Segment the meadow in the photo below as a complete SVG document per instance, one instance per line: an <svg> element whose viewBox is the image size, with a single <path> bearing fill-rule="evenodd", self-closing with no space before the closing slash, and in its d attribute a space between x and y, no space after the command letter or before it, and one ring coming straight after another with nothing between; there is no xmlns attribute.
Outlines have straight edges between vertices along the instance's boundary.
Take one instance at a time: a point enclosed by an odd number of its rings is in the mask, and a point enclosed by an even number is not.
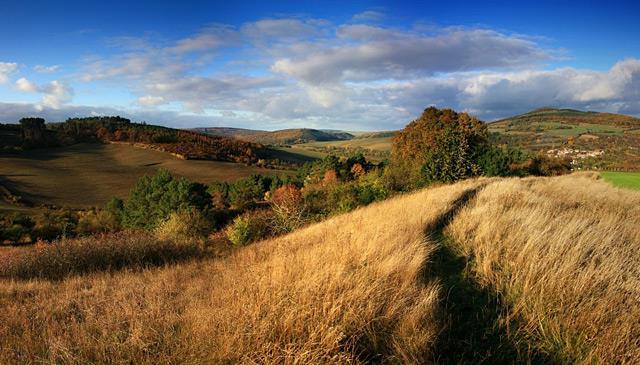
<svg viewBox="0 0 640 365"><path fill-rule="evenodd" d="M137 244L145 240L111 238L68 240L53 249L15 251L0 272L0 306L5 320L0 324L0 363L244 363L248 364L341 363L630 363L640 358L639 263L640 232L637 228L640 193L611 186L592 172L549 178L483 178L432 187L379 202L281 236L230 251L225 257L215 258L198 248L201 243L187 240L179 245ZM138 254L130 263L112 255L116 266L102 260L95 271L82 270L102 249L129 243L133 253L148 245L150 254ZM177 262L161 254L175 249L187 253ZM158 258L145 263L145 256Z"/></svg>
<svg viewBox="0 0 640 365"><path fill-rule="evenodd" d="M79 208L102 206L113 196L125 198L137 180L144 175L152 175L162 167L176 175L207 183L213 181L232 181L255 173L266 174L273 174L278 171L236 163L216 161L184 160L172 156L168 153L134 147L127 144L77 144L67 147L40 149L24 152L19 155L0 155L0 174L5 180L0 182L16 190L28 200L35 204L51 204Z"/></svg>
<svg viewBox="0 0 640 365"><path fill-rule="evenodd" d="M638 190L640 190L640 172L618 172L609 171L605 172L600 173L604 180L609 182L615 186Z"/></svg>

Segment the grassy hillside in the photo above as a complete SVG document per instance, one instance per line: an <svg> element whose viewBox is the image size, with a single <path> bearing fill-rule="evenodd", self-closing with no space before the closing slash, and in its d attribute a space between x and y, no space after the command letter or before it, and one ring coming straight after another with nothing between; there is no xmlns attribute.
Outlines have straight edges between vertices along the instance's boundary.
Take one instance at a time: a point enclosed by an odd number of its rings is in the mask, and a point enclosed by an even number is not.
<svg viewBox="0 0 640 365"><path fill-rule="evenodd" d="M164 168L179 176L183 176L206 183L216 180L229 181L255 173L270 174L278 171L229 162L198 160L183 160L160 151L138 148L128 144L78 144L71 146L27 151L17 155L0 155L0 183L35 204L50 204L75 207L102 206L113 196L124 198L140 176L155 174L157 169Z"/></svg>
<svg viewBox="0 0 640 365"><path fill-rule="evenodd" d="M75 362L191 363L358 363L381 362L424 363L433 362L436 355L433 351L439 329L438 306L441 296L437 280L422 277L423 268L436 246L425 242L424 229L438 220L464 192L476 186L476 181L424 191L395 199L328 220L285 236L246 247L226 259L198 261L162 268L71 277L61 281L0 281L0 307L3 313L0 334L4 344L0 349L0 363L40 362L45 363ZM14 265L28 265L33 261L16 258Z"/></svg>
<svg viewBox="0 0 640 365"><path fill-rule="evenodd" d="M553 150L552 154L562 155L575 160L577 166L588 168L621 169L626 170L640 170L640 133L640 119L629 116L617 114L579 111L568 109L562 109L542 108L531 112L494 122L489 124L489 131L495 133L494 137L500 142L512 145L517 145L533 151L540 151L545 152ZM603 151L601 156L585 156L585 153Z"/></svg>
<svg viewBox="0 0 640 365"><path fill-rule="evenodd" d="M105 257L91 254L104 246L139 245L142 240L103 237L92 244L62 244L53 250L11 251L0 271L0 307L4 316L0 326L0 363L390 363L634 363L640 356L637 344L640 333L639 233L635 219L640 215L640 193L611 187L591 173L552 178L484 179L431 188L372 205L302 229L291 234L241 248L225 258L211 259L193 255L191 261L153 268L159 262L105 265ZM15 280L14 273L26 266L55 264L68 250L77 258L61 265L55 281L40 279ZM100 259L99 272L80 275L73 265L87 263L86 258ZM173 250L175 246L151 245L153 251ZM119 261L120 248L111 259Z"/></svg>
<svg viewBox="0 0 640 365"><path fill-rule="evenodd" d="M345 155L352 155L357 153L361 153L369 159L376 161L380 161L389 157L392 143L392 136L384 136L380 137L378 134L372 133L368 136L359 136L351 140L316 142L312 142L296 145L296 148L301 151L308 151L311 153L316 153L326 155L330 154Z"/></svg>
<svg viewBox="0 0 640 365"><path fill-rule="evenodd" d="M286 129L274 131L265 131L230 128L199 128L195 130L212 135L225 136L230 136L244 141L268 145L290 145L315 141L324 141L347 140L354 136L346 132L338 131L324 131L320 130L303 128L297 129Z"/></svg>
<svg viewBox="0 0 640 365"><path fill-rule="evenodd" d="M592 363L609 364L636 363L640 356L640 233L637 223L640 216L640 194L624 189L616 189L601 181L594 181L595 173L554 178L507 179L491 184L477 194L477 198L455 217L448 231L459 254L473 259L470 272L480 284L500 292L510 307L503 320L512 320L512 334L553 357L553 363Z"/></svg>

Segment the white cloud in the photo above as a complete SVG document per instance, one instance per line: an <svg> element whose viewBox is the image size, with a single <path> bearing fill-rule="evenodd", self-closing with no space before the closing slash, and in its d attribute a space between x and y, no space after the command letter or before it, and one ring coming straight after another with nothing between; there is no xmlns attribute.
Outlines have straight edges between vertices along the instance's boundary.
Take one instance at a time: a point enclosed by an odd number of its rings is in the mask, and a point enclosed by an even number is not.
<svg viewBox="0 0 640 365"><path fill-rule="evenodd" d="M183 54L200 51L209 51L214 50L222 46L236 42L238 39L237 31L228 26L222 25L214 25L206 28L193 36L178 40L173 46L167 48L167 50L173 53Z"/></svg>
<svg viewBox="0 0 640 365"><path fill-rule="evenodd" d="M145 106L154 106L159 105L165 103L165 101L163 97L159 96L156 96L146 95L139 98L138 99L138 104Z"/></svg>
<svg viewBox="0 0 640 365"><path fill-rule="evenodd" d="M385 37L380 40L368 40L352 45L328 48L298 59L285 58L275 61L272 71L283 73L309 83L320 84L330 82L414 78L421 75L427 75L439 72L451 72L498 68L508 68L529 66L551 58L550 54L529 40L484 29L447 31L436 36L404 34L400 37L391 37L387 30L372 27ZM356 33L355 41L363 40L362 30L343 28L343 35L352 37Z"/></svg>
<svg viewBox="0 0 640 365"><path fill-rule="evenodd" d="M0 84L7 83L9 80L9 75L18 69L18 64L14 63L0 62Z"/></svg>
<svg viewBox="0 0 640 365"><path fill-rule="evenodd" d="M42 73L52 73L57 72L60 68L60 66L58 65L52 65L48 66L42 65L37 65L33 68L35 72Z"/></svg>
<svg viewBox="0 0 640 365"><path fill-rule="evenodd" d="M34 83L30 81L23 77L23 78L18 79L16 82L16 86L20 91L27 92L38 92L39 90L38 86Z"/></svg>
<svg viewBox="0 0 640 365"><path fill-rule="evenodd" d="M70 101L71 101L74 92L72 88L63 82L56 80L44 85L38 85L31 81L25 78L21 78L16 81L16 86L20 91L34 93L39 93L43 94L41 101L41 105L56 109L60 108L61 105Z"/></svg>
<svg viewBox="0 0 640 365"><path fill-rule="evenodd" d="M239 26L211 25L183 38L170 40L160 37L120 37L109 44L116 50L109 56L95 56L85 61L83 80L122 85L136 97L126 105L142 109L127 112L154 123L171 122L172 118L185 122L234 123L266 129L302 126L325 128L378 129L399 128L418 115L427 106L450 107L471 112L486 120L507 116L542 106L560 106L640 114L640 60L632 59L619 62L606 72L571 68L545 69L544 63L555 58L557 50L540 46L541 39L486 29L423 27L419 25L397 28L374 25L384 14L371 11L356 15L346 24L336 24L320 19L293 18L262 19ZM64 105L71 100L73 89L59 80L42 86L22 78L15 82L17 89L44 94L40 106L51 115L59 115L64 111L77 113L94 109ZM0 63L0 77L14 71L18 65L4 72ZM182 108L180 114L172 110Z"/></svg>
<svg viewBox="0 0 640 365"><path fill-rule="evenodd" d="M246 36L258 40L271 42L284 41L290 41L312 37L316 36L321 34L324 26L329 25L326 21L314 19L307 19L307 20L291 18L285 18L283 19L264 19L253 22L245 23L241 28L241 32Z"/></svg>
<svg viewBox="0 0 640 365"><path fill-rule="evenodd" d="M385 18L385 14L379 11L372 10L368 10L360 13L355 14L352 18L354 21L362 22L366 22L379 21Z"/></svg>

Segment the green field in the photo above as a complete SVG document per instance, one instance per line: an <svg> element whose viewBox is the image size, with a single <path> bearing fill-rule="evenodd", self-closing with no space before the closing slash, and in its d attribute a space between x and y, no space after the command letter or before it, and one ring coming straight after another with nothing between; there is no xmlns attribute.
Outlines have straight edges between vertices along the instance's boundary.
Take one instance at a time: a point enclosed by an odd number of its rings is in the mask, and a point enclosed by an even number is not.
<svg viewBox="0 0 640 365"><path fill-rule="evenodd" d="M231 181L254 173L269 174L283 173L278 170L258 168L230 162L183 160L174 157L167 153L137 148L130 145L114 144L80 144L67 147L35 150L18 155L0 155L0 184L37 205L45 203L61 206L79 207L102 206L113 196L124 198L140 176L154 174L160 168L166 169L176 175L187 177L198 182L206 183L216 180ZM0 203L0 208L20 209L4 203Z"/></svg>
<svg viewBox="0 0 640 365"><path fill-rule="evenodd" d="M313 142L297 145L301 147L327 147L346 148L350 149L359 148L367 149L377 151L391 151L391 143L392 137L383 137L381 138L370 138L356 139L337 141L317 142Z"/></svg>
<svg viewBox="0 0 640 365"><path fill-rule="evenodd" d="M601 172L601 176L607 181L614 185L614 186L632 189L640 190L640 172Z"/></svg>

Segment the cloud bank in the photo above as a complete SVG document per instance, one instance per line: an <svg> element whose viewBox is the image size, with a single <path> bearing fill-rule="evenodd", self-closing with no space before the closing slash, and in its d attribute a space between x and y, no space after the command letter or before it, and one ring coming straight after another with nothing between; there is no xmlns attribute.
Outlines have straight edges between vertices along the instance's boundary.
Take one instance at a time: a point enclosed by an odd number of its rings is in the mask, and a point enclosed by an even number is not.
<svg viewBox="0 0 640 365"><path fill-rule="evenodd" d="M183 38L171 39L129 36L110 40L115 53L85 57L82 69L65 78L38 84L18 75L18 63L0 61L0 83L7 84L13 77L16 91L42 94L39 112L53 120L81 112L125 112L130 116L160 123L240 126L267 129L301 126L350 129L384 129L399 128L417 116L427 106L449 107L470 112L487 121L544 106L569 107L640 115L640 59L623 59L604 71L570 68L549 69L547 64L564 56L564 51L543 46L537 38L484 28L408 26L404 28L381 25L385 18L381 12L370 10L353 16L346 24L335 24L323 19L291 18L262 19L240 25L210 24ZM133 96L128 105L95 108L71 105L76 84L101 83L123 87ZM8 121L20 112L34 112L21 104L2 104L0 117ZM59 72L61 66L34 66L39 73Z"/></svg>

